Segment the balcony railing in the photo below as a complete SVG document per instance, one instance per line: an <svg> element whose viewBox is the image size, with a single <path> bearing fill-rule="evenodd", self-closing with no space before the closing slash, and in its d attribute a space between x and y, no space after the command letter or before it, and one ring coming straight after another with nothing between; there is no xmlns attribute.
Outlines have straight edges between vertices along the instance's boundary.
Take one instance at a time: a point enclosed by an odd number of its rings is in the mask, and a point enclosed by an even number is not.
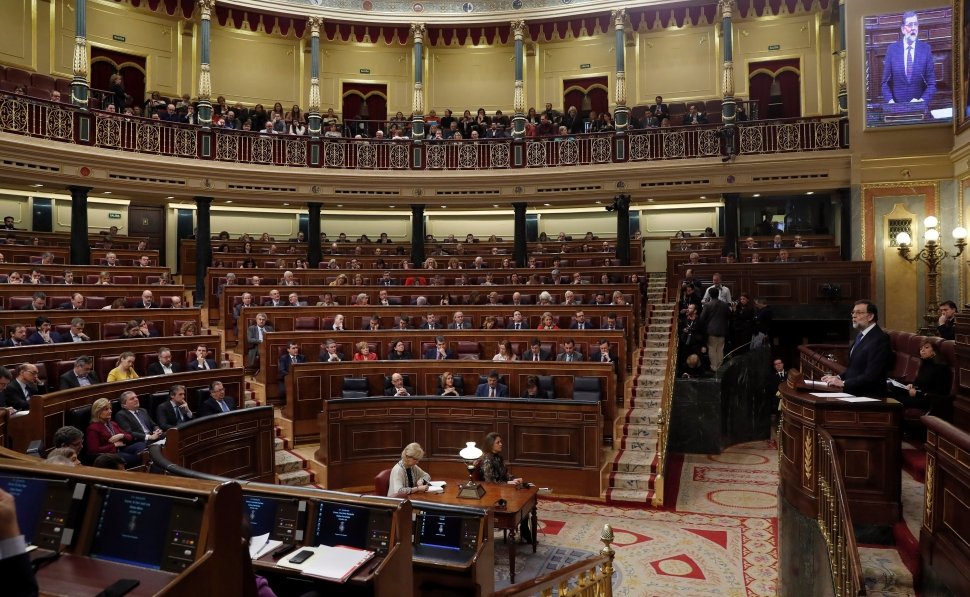
<svg viewBox="0 0 970 597"><path fill-rule="evenodd" d="M83 111L67 104L58 104L13 95L0 102L0 128L3 132L107 149L193 159L270 166L356 170L483 170L556 168L615 163L662 161L719 157L723 159L745 155L842 150L847 142L845 121L832 117L744 122L733 128L712 125L630 130L624 134L600 133L514 140L508 138L476 140L390 140L310 137L201 127L97 111Z"/></svg>

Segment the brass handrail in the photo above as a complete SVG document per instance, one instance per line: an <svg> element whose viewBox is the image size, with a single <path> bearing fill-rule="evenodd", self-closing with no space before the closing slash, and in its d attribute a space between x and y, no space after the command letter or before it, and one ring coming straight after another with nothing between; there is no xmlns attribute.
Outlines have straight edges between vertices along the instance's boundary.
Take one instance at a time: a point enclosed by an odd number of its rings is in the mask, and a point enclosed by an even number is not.
<svg viewBox="0 0 970 597"><path fill-rule="evenodd" d="M671 410L677 367L677 356L679 343L678 326L676 316L676 308L671 311L672 322L668 347L666 371L661 406L658 418L658 427L657 474L654 484L654 496L651 503L655 507L663 506L664 496L664 486L666 471L666 459L669 434L669 415ZM666 288L664 292L666 301Z"/></svg>
<svg viewBox="0 0 970 597"><path fill-rule="evenodd" d="M855 597L866 594L863 573L846 494L843 475L837 456L834 440L826 430L819 428L817 432L818 457L817 476L818 508L817 521L820 531L827 546L832 579L836 597Z"/></svg>
<svg viewBox="0 0 970 597"><path fill-rule="evenodd" d="M521 597L537 595L544 597L612 597L612 589L613 564L615 553L611 546L614 537L611 525L605 523L600 539L604 546L597 555L544 575L512 585L494 593L494 597Z"/></svg>

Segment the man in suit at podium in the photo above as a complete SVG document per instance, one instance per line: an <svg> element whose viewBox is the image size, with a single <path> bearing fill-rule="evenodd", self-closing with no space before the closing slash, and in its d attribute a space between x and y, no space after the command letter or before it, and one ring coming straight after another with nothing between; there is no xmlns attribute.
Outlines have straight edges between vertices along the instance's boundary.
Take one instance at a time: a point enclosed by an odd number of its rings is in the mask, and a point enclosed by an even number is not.
<svg viewBox="0 0 970 597"><path fill-rule="evenodd" d="M852 326L858 332L850 350L847 368L841 375L826 375L821 380L831 386L842 389L846 392L857 396L876 397L884 397L887 393L887 375L892 353L890 339L878 324L878 308L869 300L859 300L854 304L852 312Z"/></svg>
<svg viewBox="0 0 970 597"><path fill-rule="evenodd" d="M903 14L903 22L901 28L902 38L888 46L884 63L881 82L883 98L887 104L921 103L924 108L929 104L936 90L936 78L932 50L928 42L918 40L918 18L915 12L908 11Z"/></svg>

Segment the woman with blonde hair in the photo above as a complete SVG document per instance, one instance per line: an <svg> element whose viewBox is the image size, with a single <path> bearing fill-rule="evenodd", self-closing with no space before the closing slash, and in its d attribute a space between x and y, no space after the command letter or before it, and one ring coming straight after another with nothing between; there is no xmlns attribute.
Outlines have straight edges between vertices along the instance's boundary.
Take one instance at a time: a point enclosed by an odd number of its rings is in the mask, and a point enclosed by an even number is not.
<svg viewBox="0 0 970 597"><path fill-rule="evenodd" d="M196 324L192 321L188 321L183 323L180 329L179 334L181 336L194 336L198 335L198 329Z"/></svg>
<svg viewBox="0 0 970 597"><path fill-rule="evenodd" d="M334 281L329 283L330 286L342 286L348 284L348 277L344 274L339 274Z"/></svg>
<svg viewBox="0 0 970 597"><path fill-rule="evenodd" d="M413 493L427 492L430 487L431 476L417 466L424 455L424 451L418 443L410 443L403 450L401 454L401 460L392 468L389 482L388 497L404 497Z"/></svg>
<svg viewBox="0 0 970 597"><path fill-rule="evenodd" d="M367 341L362 341L357 344L357 352L352 359L355 361L372 361L377 360L377 355L375 352L371 352Z"/></svg>
<svg viewBox="0 0 970 597"><path fill-rule="evenodd" d="M110 454L117 454L123 458L127 467L135 466L141 462L140 453L146 449L145 442L133 442L133 436L112 421L112 411L111 402L106 398L99 398L93 404L91 410L91 419L85 434L85 448L90 455Z"/></svg>
<svg viewBox="0 0 970 597"><path fill-rule="evenodd" d="M440 383L442 390L440 394L442 396L461 396L454 382L454 375L450 372L443 372L440 377Z"/></svg>
<svg viewBox="0 0 970 597"><path fill-rule="evenodd" d="M139 376L133 366L135 360L135 356L133 352L127 351L120 355L115 368L110 371L107 377L106 382L112 382L133 379L137 379Z"/></svg>

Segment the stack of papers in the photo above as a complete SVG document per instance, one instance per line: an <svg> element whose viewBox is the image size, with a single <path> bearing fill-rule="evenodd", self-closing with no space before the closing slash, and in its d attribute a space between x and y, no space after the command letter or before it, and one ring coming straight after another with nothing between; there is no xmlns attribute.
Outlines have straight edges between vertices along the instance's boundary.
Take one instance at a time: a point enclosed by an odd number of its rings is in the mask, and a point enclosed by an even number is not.
<svg viewBox="0 0 970 597"><path fill-rule="evenodd" d="M343 583L363 565L376 554L372 551L340 546L329 546L321 545L316 547L305 547L301 549L297 549L294 553L279 561L278 566L298 570L303 575ZM313 555L300 564L294 564L290 562L291 558L305 551L314 551Z"/></svg>
<svg viewBox="0 0 970 597"><path fill-rule="evenodd" d="M446 481L430 481L429 486L428 493L430 494L443 493L445 485L446 485Z"/></svg>
<svg viewBox="0 0 970 597"><path fill-rule="evenodd" d="M282 545L282 542L277 540L272 540L269 538L270 534L266 533L252 538L250 543L249 550L251 559L256 560L273 551Z"/></svg>

